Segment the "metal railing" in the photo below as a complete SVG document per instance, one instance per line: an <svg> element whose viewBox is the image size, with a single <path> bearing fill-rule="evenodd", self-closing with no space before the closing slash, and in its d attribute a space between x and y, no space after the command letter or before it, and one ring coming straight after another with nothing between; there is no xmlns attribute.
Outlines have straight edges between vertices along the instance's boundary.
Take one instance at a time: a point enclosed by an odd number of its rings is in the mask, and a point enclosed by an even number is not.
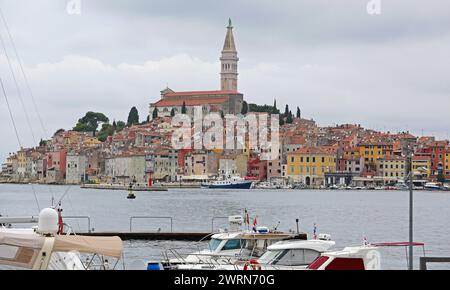
<svg viewBox="0 0 450 290"><path fill-rule="evenodd" d="M450 257L421 257L420 260L420 270L427 270L427 264L430 263L450 263Z"/></svg>
<svg viewBox="0 0 450 290"><path fill-rule="evenodd" d="M223 219L227 219L230 217L223 217L219 216L217 217L213 217L211 223L211 233L214 233L214 223L216 220Z"/></svg>
<svg viewBox="0 0 450 290"><path fill-rule="evenodd" d="M82 219L87 220L88 229L88 233L91 233L92 232L91 223L91 218L88 216L62 216L63 220L66 219Z"/></svg>
<svg viewBox="0 0 450 290"><path fill-rule="evenodd" d="M129 226L130 232L133 232L133 228L132 230L133 225L133 221L136 219L163 219L170 220L170 230L172 234L173 232L173 217L169 217L153 216L134 216L130 217L130 228Z"/></svg>

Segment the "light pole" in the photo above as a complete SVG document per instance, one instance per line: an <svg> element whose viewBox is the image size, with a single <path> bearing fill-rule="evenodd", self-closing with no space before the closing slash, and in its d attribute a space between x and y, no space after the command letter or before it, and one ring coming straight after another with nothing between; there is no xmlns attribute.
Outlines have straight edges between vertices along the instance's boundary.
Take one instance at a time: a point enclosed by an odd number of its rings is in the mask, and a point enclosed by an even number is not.
<svg viewBox="0 0 450 290"><path fill-rule="evenodd" d="M409 194L409 247L408 245L409 251L409 264L408 266L409 270L413 270L413 156L414 156L412 152L410 152L408 156L409 162Z"/></svg>

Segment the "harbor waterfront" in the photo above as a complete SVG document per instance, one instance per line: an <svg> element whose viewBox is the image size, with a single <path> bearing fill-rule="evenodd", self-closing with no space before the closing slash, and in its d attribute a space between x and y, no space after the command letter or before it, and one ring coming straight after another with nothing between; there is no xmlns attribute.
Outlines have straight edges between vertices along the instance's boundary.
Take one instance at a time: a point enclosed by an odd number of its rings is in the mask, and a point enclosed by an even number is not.
<svg viewBox="0 0 450 290"><path fill-rule="evenodd" d="M78 187L33 185L41 208L50 206L53 198L57 201L67 192L62 201L65 216L86 216L90 218L90 226L95 232L112 231L130 231L130 216L173 217L173 232L210 232L213 225L215 230L227 227L227 220L218 218L212 223L213 217L226 217L232 215L242 215L246 207L251 216L257 216L259 225L274 227L280 222L279 230L296 230L296 219L300 219L300 230L311 236L316 223L318 233L328 233L336 243L336 248L342 248L348 245L361 245L365 238L371 243L386 242L403 242L408 240L408 191L372 191L360 190L356 191L294 190L264 190L170 189L166 192L136 192L136 200L126 200L127 192L89 189L82 189ZM440 257L450 256L450 234L446 229L446 223L450 218L450 193L435 191L416 191L414 196L415 200L415 241L425 243L426 255ZM0 214L4 216L30 216L39 214L31 185L20 185L0 184ZM125 262L127 266L135 260L152 260L160 258L163 251L174 247L187 249L193 245L189 242L175 241L135 241L125 241ZM397 269L402 270L407 268L404 248L382 249L382 265L384 269ZM133 231L171 232L171 224L168 219L144 220L133 221ZM87 220L78 219L65 220L77 232L86 232L88 228ZM423 254L421 248L415 248L415 268L418 268L419 258ZM430 269L448 268L447 264L430 265Z"/></svg>

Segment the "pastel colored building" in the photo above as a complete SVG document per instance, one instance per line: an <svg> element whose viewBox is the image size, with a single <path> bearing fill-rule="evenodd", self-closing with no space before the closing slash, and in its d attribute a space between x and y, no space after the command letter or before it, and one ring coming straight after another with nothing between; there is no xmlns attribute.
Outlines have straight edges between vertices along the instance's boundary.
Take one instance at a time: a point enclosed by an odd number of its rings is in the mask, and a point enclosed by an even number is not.
<svg viewBox="0 0 450 290"><path fill-rule="evenodd" d="M69 153L67 154L66 165L66 184L79 184L85 181L86 181L86 168L87 160L86 156L77 154L75 153Z"/></svg>
<svg viewBox="0 0 450 290"><path fill-rule="evenodd" d="M424 155L422 156L413 156L412 163L412 168L414 176L414 179L424 180L428 180L430 178L431 172L431 157L429 156Z"/></svg>
<svg viewBox="0 0 450 290"><path fill-rule="evenodd" d="M297 182L301 182L304 184L309 186L314 185L325 185L325 173L332 173L336 172L337 162L336 148L327 147L323 146L324 147L308 147L302 148L292 153L288 154L287 161L287 177Z"/></svg>
<svg viewBox="0 0 450 290"><path fill-rule="evenodd" d="M359 150L359 155L363 157L367 165L369 163L374 163L379 159L386 158L384 157L392 155L393 149L393 144L386 142L371 142L367 141L361 143L357 146Z"/></svg>
<svg viewBox="0 0 450 290"><path fill-rule="evenodd" d="M58 150L60 151L55 151L47 153L47 175L46 179L47 183L62 183L66 176L66 164L67 150Z"/></svg>
<svg viewBox="0 0 450 290"><path fill-rule="evenodd" d="M146 156L146 168L147 180L151 179L155 181L173 182L178 181L178 153L174 150L162 149Z"/></svg>
<svg viewBox="0 0 450 290"><path fill-rule="evenodd" d="M445 175L447 180L450 180L450 148L447 148L445 155L445 160L444 165Z"/></svg>
<svg viewBox="0 0 450 290"><path fill-rule="evenodd" d="M394 155L392 156L388 156L377 160L377 175L383 179L383 184L395 183L400 180L404 180L406 176L407 171L406 164L406 158L404 157Z"/></svg>

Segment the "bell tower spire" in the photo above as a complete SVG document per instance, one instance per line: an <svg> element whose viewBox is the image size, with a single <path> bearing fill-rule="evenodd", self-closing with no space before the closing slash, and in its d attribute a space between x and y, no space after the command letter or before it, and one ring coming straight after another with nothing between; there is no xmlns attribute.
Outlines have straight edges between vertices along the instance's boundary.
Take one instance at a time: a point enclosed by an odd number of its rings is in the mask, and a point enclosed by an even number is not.
<svg viewBox="0 0 450 290"><path fill-rule="evenodd" d="M221 61L221 90L232 91L238 91L238 62L239 60L234 39L232 22L229 18L229 24L227 28L227 31L220 61Z"/></svg>

